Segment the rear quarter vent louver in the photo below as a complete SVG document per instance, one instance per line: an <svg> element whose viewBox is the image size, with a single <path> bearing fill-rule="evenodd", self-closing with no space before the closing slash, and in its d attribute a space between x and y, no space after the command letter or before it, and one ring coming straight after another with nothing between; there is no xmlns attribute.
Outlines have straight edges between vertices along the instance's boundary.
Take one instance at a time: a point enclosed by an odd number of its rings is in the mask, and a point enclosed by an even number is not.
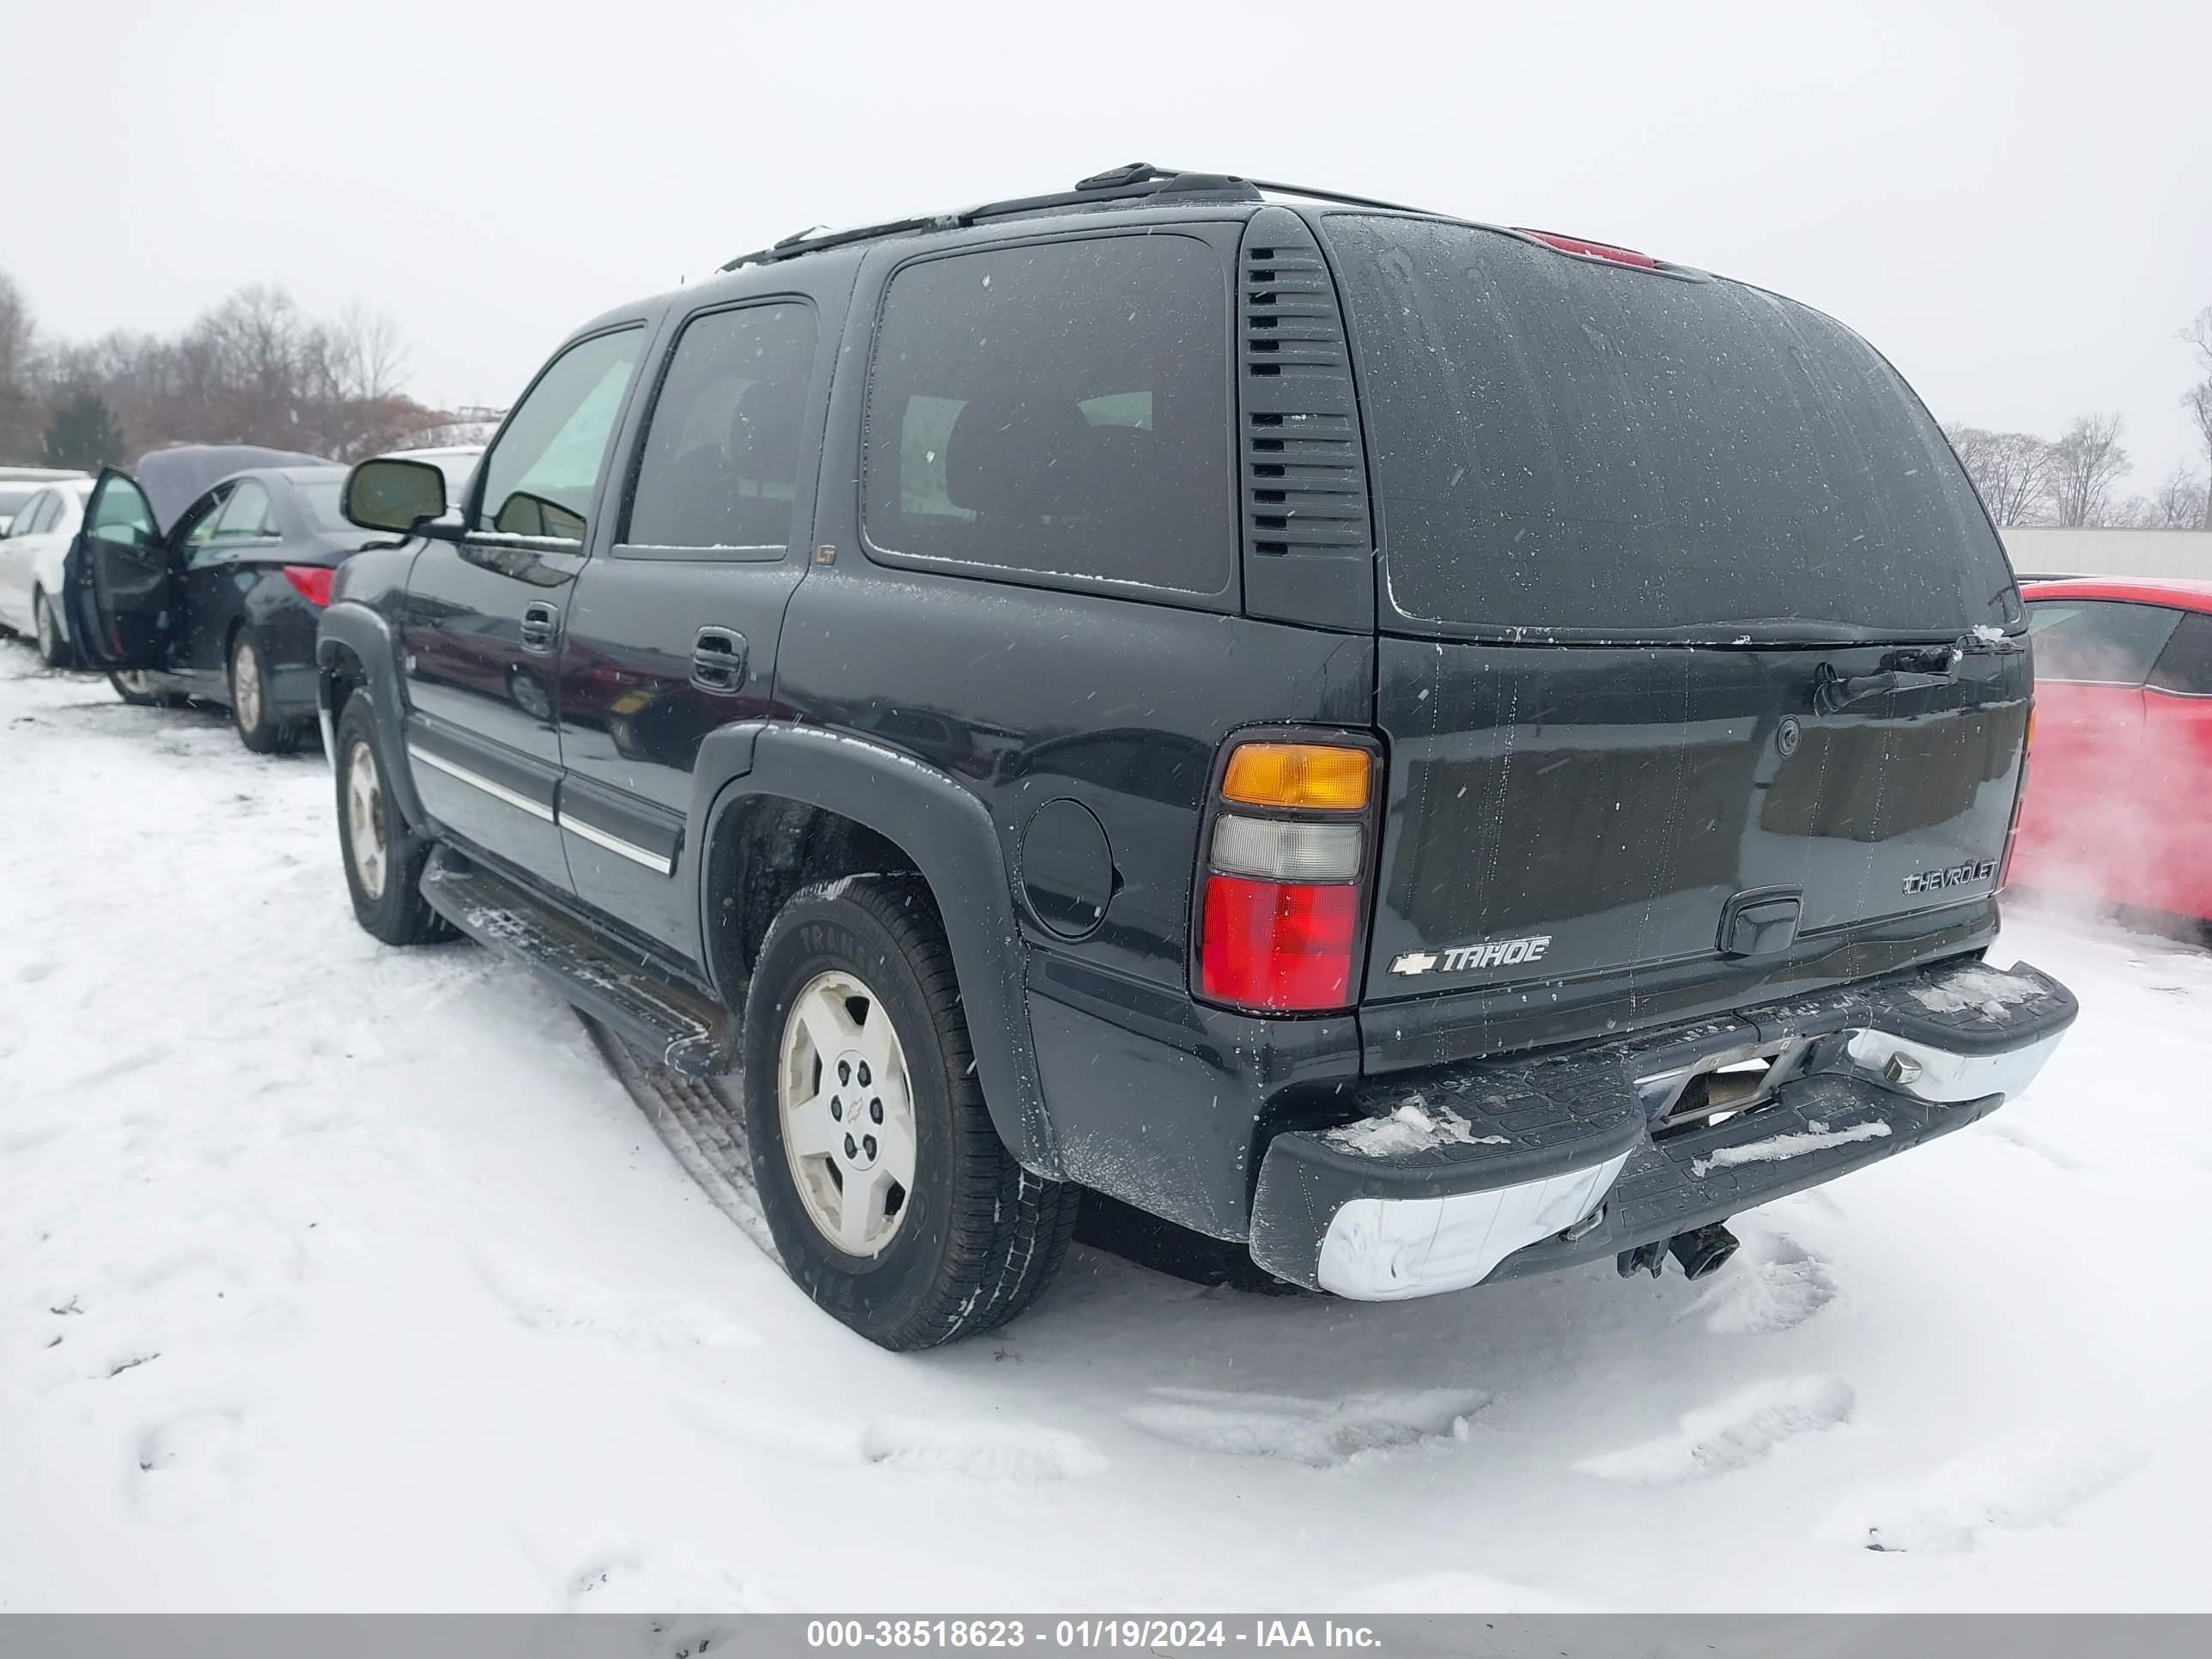
<svg viewBox="0 0 2212 1659"><path fill-rule="evenodd" d="M1287 209L1271 206L1253 216L1246 228L1239 262L1237 325L1240 515L1245 547L1246 607L1252 614L1346 628L1372 626L1371 522L1349 349L1334 287L1321 250L1304 220Z"/></svg>

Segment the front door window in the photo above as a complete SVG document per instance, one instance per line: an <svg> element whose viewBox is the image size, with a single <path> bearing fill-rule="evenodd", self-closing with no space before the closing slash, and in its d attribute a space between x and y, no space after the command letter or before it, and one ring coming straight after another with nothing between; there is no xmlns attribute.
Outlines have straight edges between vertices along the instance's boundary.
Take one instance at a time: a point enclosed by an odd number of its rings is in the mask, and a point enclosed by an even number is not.
<svg viewBox="0 0 2212 1659"><path fill-rule="evenodd" d="M580 542L584 538L593 491L643 341L643 330L631 328L578 342L554 361L516 410L484 461L484 483L477 528L501 533Z"/></svg>

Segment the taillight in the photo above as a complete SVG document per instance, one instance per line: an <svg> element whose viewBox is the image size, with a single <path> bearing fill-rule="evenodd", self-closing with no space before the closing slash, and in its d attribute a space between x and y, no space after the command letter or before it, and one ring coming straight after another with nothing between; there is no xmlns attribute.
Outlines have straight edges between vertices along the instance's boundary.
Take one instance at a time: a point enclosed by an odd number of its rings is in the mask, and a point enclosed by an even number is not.
<svg viewBox="0 0 2212 1659"><path fill-rule="evenodd" d="M1516 227L1516 233L1564 252L1643 269L1660 270L1662 262L1652 256L1638 251L1564 234Z"/></svg>
<svg viewBox="0 0 2212 1659"><path fill-rule="evenodd" d="M1211 1000L1264 1012L1310 1012L1344 1008L1351 1004L1374 792L1374 757L1364 747L1272 741L1241 744L1229 757L1206 848L1199 921L1198 990Z"/></svg>
<svg viewBox="0 0 2212 1659"><path fill-rule="evenodd" d="M2024 732L2019 781L1999 862L1994 892L2002 892L2008 884L2023 813L2036 726L2036 708L2031 700Z"/></svg>
<svg viewBox="0 0 2212 1659"><path fill-rule="evenodd" d="M335 572L331 567L306 567L289 565L282 567L283 574L292 586L310 603L319 608L328 605Z"/></svg>

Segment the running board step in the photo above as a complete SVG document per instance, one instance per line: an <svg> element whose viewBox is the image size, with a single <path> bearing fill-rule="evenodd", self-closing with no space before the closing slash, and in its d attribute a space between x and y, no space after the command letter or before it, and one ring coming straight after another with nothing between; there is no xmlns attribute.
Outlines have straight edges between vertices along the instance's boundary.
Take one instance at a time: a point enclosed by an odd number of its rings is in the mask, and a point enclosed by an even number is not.
<svg viewBox="0 0 2212 1659"><path fill-rule="evenodd" d="M431 907L471 939L536 969L562 998L677 1073L696 1079L720 1075L733 1065L738 1024L713 998L651 963L618 953L576 920L516 884L441 845L434 851L422 878L422 892Z"/></svg>

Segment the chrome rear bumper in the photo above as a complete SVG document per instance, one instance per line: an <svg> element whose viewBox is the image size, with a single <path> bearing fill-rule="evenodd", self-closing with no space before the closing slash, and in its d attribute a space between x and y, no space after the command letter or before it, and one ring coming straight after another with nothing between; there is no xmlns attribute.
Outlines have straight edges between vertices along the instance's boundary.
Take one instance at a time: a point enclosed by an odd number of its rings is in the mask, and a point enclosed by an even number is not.
<svg viewBox="0 0 2212 1659"><path fill-rule="evenodd" d="M2002 972L1971 961L1942 964L1691 1025L1528 1060L1471 1064L1379 1078L1362 1091L1363 1120L1335 1129L1285 1133L1268 1143L1255 1195L1250 1248L1256 1261L1282 1278L1357 1299L1397 1300L1565 1266L1662 1241L1895 1154L1976 1120L2029 1085L2078 1012L2070 992L2031 966ZM1770 1093L1730 1115L1654 1138L1652 1129L1689 1079L1747 1054L1788 1056Z"/></svg>

